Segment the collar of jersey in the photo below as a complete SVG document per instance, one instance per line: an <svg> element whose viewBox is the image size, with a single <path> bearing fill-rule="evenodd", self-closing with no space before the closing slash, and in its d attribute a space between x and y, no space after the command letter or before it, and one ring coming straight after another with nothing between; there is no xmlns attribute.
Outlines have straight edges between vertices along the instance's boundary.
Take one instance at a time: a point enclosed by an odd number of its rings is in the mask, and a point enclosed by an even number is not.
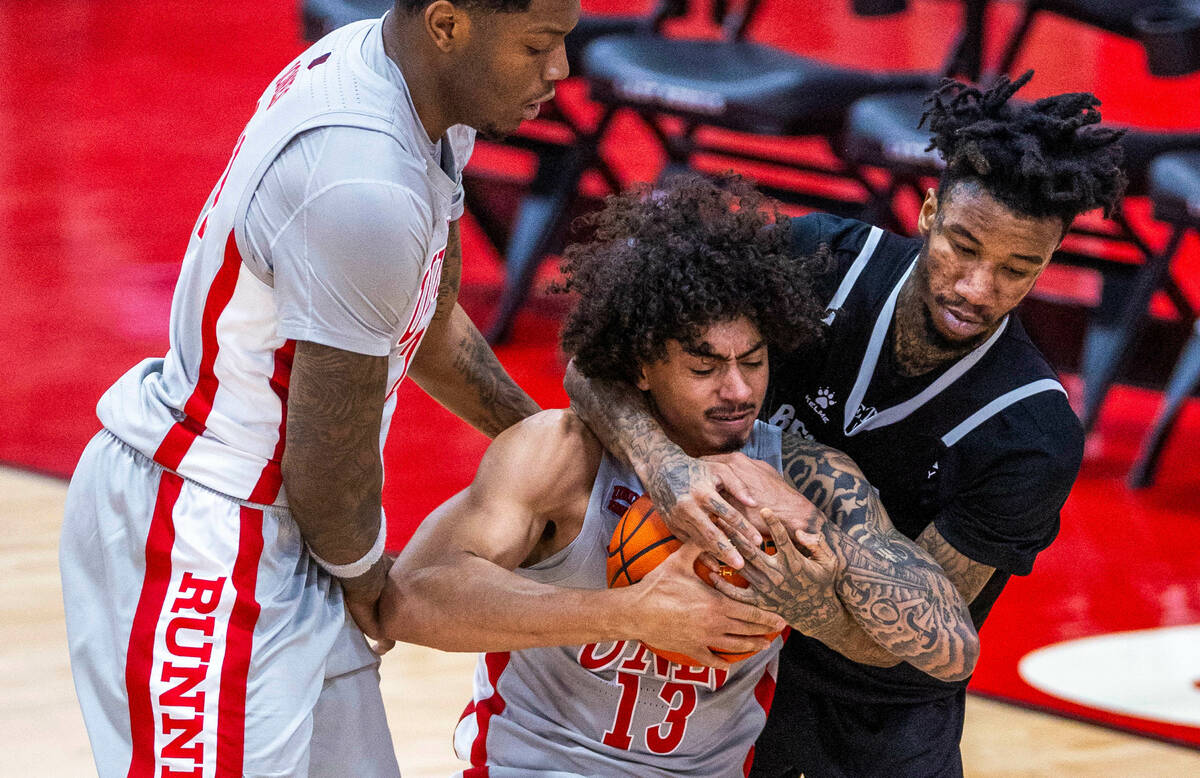
<svg viewBox="0 0 1200 778"><path fill-rule="evenodd" d="M874 375L887 333L893 319L899 293L915 267L919 255L914 257L896 284L876 317L869 342L851 391L845 402L843 410L843 432L848 438L864 431L889 425L904 419L952 384L983 357L1006 330L1009 317L1006 315L994 333L983 343L964 356L915 396L903 402L880 411L873 411L869 417L854 427L853 423Z"/></svg>

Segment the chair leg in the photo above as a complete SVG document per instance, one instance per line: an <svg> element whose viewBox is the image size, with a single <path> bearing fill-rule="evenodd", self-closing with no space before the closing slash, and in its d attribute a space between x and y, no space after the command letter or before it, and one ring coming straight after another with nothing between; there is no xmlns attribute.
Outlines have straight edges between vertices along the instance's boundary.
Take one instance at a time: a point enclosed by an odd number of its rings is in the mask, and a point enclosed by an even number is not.
<svg viewBox="0 0 1200 778"><path fill-rule="evenodd" d="M496 315L485 335L491 344L503 343L509 337L515 316L527 297L542 259L551 251L552 244L565 224L583 172L580 156L574 149L567 148L560 153L543 156L530 189L520 203L505 252L505 284Z"/></svg>
<svg viewBox="0 0 1200 778"><path fill-rule="evenodd" d="M1128 482L1131 488L1142 488L1152 485L1163 449L1184 404L1200 385L1200 320L1196 321L1193 334L1185 346L1169 380L1164 395L1164 403L1152 428L1143 441L1141 452L1129 475Z"/></svg>
<svg viewBox="0 0 1200 778"><path fill-rule="evenodd" d="M1090 332L1088 345L1093 352L1086 357L1084 368L1084 405L1081 421L1085 430L1090 431L1098 418L1100 409L1128 354L1141 325L1148 313L1150 301L1154 293L1161 285L1186 231L1184 227L1176 226L1163 252L1150 255L1136 274L1132 290L1115 327L1110 330L1100 329Z"/></svg>
<svg viewBox="0 0 1200 778"><path fill-rule="evenodd" d="M505 253L505 283L497 313L486 334L487 340L493 344L503 343L510 336L513 320L526 298L542 259L553 249L553 244L566 227L583 173L599 159L599 143L616 110L608 106L592 132L579 137L575 143L540 158L529 192L521 201Z"/></svg>

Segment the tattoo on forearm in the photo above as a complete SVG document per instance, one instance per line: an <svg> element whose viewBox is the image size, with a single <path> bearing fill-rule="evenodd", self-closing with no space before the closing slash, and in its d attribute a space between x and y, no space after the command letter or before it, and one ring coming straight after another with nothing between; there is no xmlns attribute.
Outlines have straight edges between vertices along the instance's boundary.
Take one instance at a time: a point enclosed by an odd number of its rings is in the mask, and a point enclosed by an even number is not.
<svg viewBox="0 0 1200 778"><path fill-rule="evenodd" d="M660 510L668 513L675 507L679 495L687 494L697 464L669 439L651 415L641 394L631 387L611 381L599 380L588 381L574 370L568 373L566 388L576 411L607 449L642 473L650 473L645 485L653 501Z"/></svg>
<svg viewBox="0 0 1200 778"><path fill-rule="evenodd" d="M365 356L306 342L297 344L287 406L286 442L282 466L291 509L303 537L323 557L334 563L356 560L374 543L379 526L382 472L379 449L380 426L387 376L386 358Z"/></svg>
<svg viewBox="0 0 1200 778"><path fill-rule="evenodd" d="M873 488L865 481L852 461L842 453L794 436L784 435L784 472L801 492L833 520L822 526L822 533L838 560L837 595L851 616L878 645L928 672L953 676L962 668L965 673L974 665L977 638L962 596L931 556L895 530ZM800 617L799 606L782 615L789 620Z"/></svg>
<svg viewBox="0 0 1200 778"><path fill-rule="evenodd" d="M488 417L478 420L482 431L492 437L539 410L537 406L506 372L486 341L476 328L471 327L457 345L453 360L453 367L476 392L479 405L489 413Z"/></svg>
<svg viewBox="0 0 1200 778"><path fill-rule="evenodd" d="M948 578L968 602L972 602L995 573L995 568L974 561L954 549L937 530L932 523L917 540L918 547L927 552L944 571Z"/></svg>

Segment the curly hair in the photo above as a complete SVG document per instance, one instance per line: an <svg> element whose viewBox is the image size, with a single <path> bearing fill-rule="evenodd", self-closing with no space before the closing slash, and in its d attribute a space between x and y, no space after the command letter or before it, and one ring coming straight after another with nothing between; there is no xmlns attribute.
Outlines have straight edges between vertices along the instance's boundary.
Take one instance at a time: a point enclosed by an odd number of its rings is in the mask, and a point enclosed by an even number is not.
<svg viewBox="0 0 1200 778"><path fill-rule="evenodd" d="M1099 100L1091 93L1068 93L1043 98L1030 105L1012 105L1009 99L1033 77L1032 69L1013 81L1004 76L985 91L948 78L926 101L928 109L921 118L921 125L928 119L933 136L928 149L936 149L947 164L939 185L939 196L961 181L974 179L1002 203L1017 213L1038 218L1057 215L1067 227L1078 214L1100 206L1108 216L1122 195L1127 180L1119 167L1122 161L1121 130L1100 126Z"/></svg>
<svg viewBox="0 0 1200 778"><path fill-rule="evenodd" d="M453 0L457 5L469 8L473 7L480 8L488 12L522 12L528 10L531 0ZM428 6L434 0L396 0L396 8L398 13L412 14Z"/></svg>
<svg viewBox="0 0 1200 778"><path fill-rule="evenodd" d="M567 247L561 267L567 279L556 290L577 293L577 302L566 318L561 345L586 377L634 381L641 366L665 359L669 340L695 346L707 326L744 316L756 326L770 348L792 350L821 336L823 311L812 291L812 279L829 265L827 251L812 257L794 257L790 251L787 220L742 178L730 175L715 181L693 176L673 178L661 190L642 186L608 198L603 209L580 220L594 231L590 241Z"/></svg>

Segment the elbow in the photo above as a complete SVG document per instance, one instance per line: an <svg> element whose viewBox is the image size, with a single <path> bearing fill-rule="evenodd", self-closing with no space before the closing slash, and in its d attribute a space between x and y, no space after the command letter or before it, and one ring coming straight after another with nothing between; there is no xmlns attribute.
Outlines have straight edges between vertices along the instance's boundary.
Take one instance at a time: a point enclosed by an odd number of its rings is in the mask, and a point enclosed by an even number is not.
<svg viewBox="0 0 1200 778"><path fill-rule="evenodd" d="M384 637L392 640L437 648L429 631L429 620L422 618L421 599L394 577L390 577L380 596L379 611L380 626Z"/></svg>
<svg viewBox="0 0 1200 778"><path fill-rule="evenodd" d="M456 644L453 634L444 628L441 616L445 611L421 594L420 585L421 574L405 571L403 580L396 575L399 570L398 564L393 570L380 596L378 611L383 638L427 647L449 652L466 650L460 644Z"/></svg>
<svg viewBox="0 0 1200 778"><path fill-rule="evenodd" d="M940 680L947 682L956 682L969 679L974 671L980 654L980 643L977 634L972 627L969 636L960 641L955 641L958 645L952 645L950 652L950 661L936 668L927 670L928 674Z"/></svg>

